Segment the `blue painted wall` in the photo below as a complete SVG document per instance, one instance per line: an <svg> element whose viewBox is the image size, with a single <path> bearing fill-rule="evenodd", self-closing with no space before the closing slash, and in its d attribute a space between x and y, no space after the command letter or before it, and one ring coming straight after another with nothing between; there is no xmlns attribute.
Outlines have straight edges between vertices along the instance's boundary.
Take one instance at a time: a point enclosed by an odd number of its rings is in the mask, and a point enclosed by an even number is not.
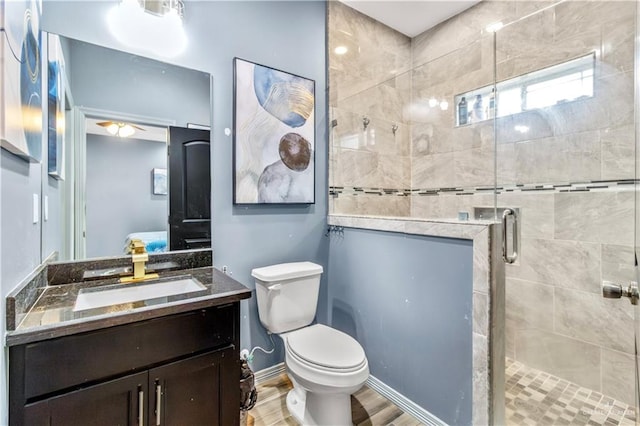
<svg viewBox="0 0 640 426"><path fill-rule="evenodd" d="M327 207L327 168L325 27L326 3L316 1L204 1L186 3L184 26L189 40L187 50L178 57L169 59L159 57L155 59L210 73L213 77L212 158L212 205L214 264L219 267L226 265L235 278L252 288L254 284L250 274L252 268L274 263L308 260L327 266L328 241L324 236ZM308 206L235 207L232 203L232 138L223 131L232 126L233 60L236 56L312 79L316 81L316 151L315 156L316 204ZM45 1L42 24L45 30L103 46L148 56L120 44L110 35L104 17L113 2L79 2ZM269 346L270 342L258 319L255 297L242 305L242 347ZM277 351L269 356L257 355L253 366L259 370L284 360L280 342ZM326 301L327 282L323 279L321 300ZM321 304L321 312L327 311Z"/></svg>
<svg viewBox="0 0 640 426"><path fill-rule="evenodd" d="M472 374L472 241L406 235L386 232L352 229L345 229L343 236L332 235L330 244L328 309L331 325L354 336L364 346L372 375L449 424L456 425L471 425L472 407L471 380Z"/></svg>
<svg viewBox="0 0 640 426"><path fill-rule="evenodd" d="M318 322L331 324L354 335L365 347L373 375L451 424L469 424L471 417L471 244L465 241L414 237L372 231L346 230L343 240L325 238L327 203L327 164L325 40L325 2L216 1L216 2L187 2L185 27L190 41L187 51L179 57L165 61L210 73L214 76L212 121L213 209L214 263L218 266L227 265L235 278L253 288L251 268L279 262L308 260L324 265L327 271L322 280ZM308 206L237 207L232 205L232 140L223 130L232 127L232 59L240 57L316 80L316 204ZM113 48L138 53L118 44L110 35L103 18L111 2L69 2L45 1L42 27L46 30ZM29 194L40 187L40 173L26 172L3 154L2 174L2 224L12 223L14 217L31 230L24 218L29 216ZM40 255L39 233L28 239L8 239L3 228L3 264L28 259L18 270L2 271L3 278L19 279L27 274ZM254 298L242 304L242 347L270 344L258 319ZM257 355L253 366L258 370L283 361L282 345L277 341L277 351L269 356ZM0 423L6 420L6 399L0 407ZM2 283L3 297L11 286L6 281ZM8 213L8 205L17 210Z"/></svg>

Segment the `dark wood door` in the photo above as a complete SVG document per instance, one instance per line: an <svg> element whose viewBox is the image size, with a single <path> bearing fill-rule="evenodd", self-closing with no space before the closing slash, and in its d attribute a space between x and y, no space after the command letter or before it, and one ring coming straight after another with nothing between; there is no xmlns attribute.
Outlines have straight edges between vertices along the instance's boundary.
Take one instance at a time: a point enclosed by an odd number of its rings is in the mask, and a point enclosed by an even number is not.
<svg viewBox="0 0 640 426"><path fill-rule="evenodd" d="M211 184L210 151L210 132L204 130L169 127L169 159L168 163L169 197L169 250L178 250L211 247Z"/></svg>
<svg viewBox="0 0 640 426"><path fill-rule="evenodd" d="M144 402L148 395L147 389L148 379L148 372L143 372L68 393L32 404L28 404L25 408L25 425L46 424L52 426L90 425L95 426L138 425L140 417L145 424L147 420L146 406Z"/></svg>
<svg viewBox="0 0 640 426"><path fill-rule="evenodd" d="M152 424L165 426L180 425L229 425L221 417L221 372L224 367L223 360L225 354L230 351L221 350L207 353L149 370L149 387L152 391L148 409L152 416ZM239 402L235 408L236 419L239 413ZM239 389L232 394L239 394Z"/></svg>

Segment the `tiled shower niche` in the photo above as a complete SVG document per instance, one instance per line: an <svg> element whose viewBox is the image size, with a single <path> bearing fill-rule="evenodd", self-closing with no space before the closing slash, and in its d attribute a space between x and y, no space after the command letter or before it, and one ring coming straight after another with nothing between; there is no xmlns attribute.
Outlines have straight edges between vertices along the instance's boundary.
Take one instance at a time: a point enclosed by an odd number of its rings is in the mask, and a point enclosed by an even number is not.
<svg viewBox="0 0 640 426"><path fill-rule="evenodd" d="M494 117L503 117L593 97L594 89L595 52L587 55L522 75L498 82L494 85L483 87L454 96L454 101L457 127L494 119ZM525 124L515 124L514 130L524 134L530 130ZM438 102L442 109L446 109L447 100ZM436 98L431 98L428 106L435 106Z"/></svg>

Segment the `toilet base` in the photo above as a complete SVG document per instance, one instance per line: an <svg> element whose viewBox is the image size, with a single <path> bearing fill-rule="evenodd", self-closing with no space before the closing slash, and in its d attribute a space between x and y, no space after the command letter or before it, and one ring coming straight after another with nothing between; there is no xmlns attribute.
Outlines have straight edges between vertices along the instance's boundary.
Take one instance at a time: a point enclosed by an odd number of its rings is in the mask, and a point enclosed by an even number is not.
<svg viewBox="0 0 640 426"><path fill-rule="evenodd" d="M306 392L298 388L295 387L287 393L286 402L287 409L289 413L294 419L297 423L302 425L306 424L303 421L306 402Z"/></svg>
<svg viewBox="0 0 640 426"><path fill-rule="evenodd" d="M351 401L350 394L339 394L316 393L306 392L300 388L294 387L287 395L286 401L287 409L296 422L304 426L310 425L343 426L352 426Z"/></svg>

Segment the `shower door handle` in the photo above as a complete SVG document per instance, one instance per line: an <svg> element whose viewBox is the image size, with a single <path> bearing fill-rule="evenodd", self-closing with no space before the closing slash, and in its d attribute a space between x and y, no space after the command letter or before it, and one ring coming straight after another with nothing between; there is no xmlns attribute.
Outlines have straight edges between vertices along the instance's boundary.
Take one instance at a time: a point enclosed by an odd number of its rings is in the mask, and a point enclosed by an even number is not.
<svg viewBox="0 0 640 426"><path fill-rule="evenodd" d="M622 285L607 281L603 281L602 286L602 294L604 298L618 299L624 296L630 299L630 304L637 305L640 298L640 293L637 286L637 283L633 282L625 289Z"/></svg>
<svg viewBox="0 0 640 426"><path fill-rule="evenodd" d="M506 263L513 264L517 260L518 254L517 250L518 244L518 237L517 233L518 229L517 224L517 216L515 210L507 208L503 210L502 221L503 245L502 249L503 253L503 258ZM508 238L507 234L508 226L508 219L509 215L513 217L512 228L512 253L510 254L507 253L508 249Z"/></svg>

